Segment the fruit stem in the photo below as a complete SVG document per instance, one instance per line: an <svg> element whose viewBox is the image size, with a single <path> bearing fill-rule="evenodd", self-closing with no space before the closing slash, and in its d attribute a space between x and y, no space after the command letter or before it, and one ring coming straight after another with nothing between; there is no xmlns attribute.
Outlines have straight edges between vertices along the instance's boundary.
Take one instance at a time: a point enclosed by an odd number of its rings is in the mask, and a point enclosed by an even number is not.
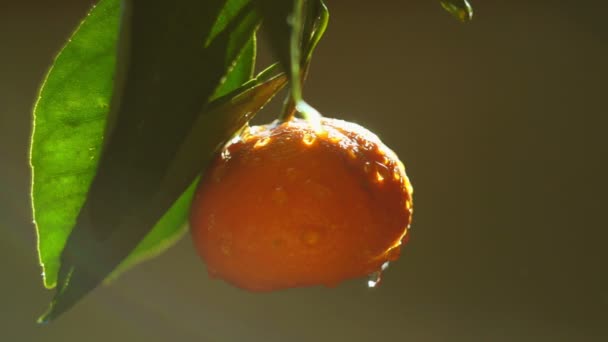
<svg viewBox="0 0 608 342"><path fill-rule="evenodd" d="M279 121L282 122L286 122L292 120L294 117L296 112L295 108L295 104L291 95L292 94L288 94L284 101L281 115L279 117Z"/></svg>
<svg viewBox="0 0 608 342"><path fill-rule="evenodd" d="M285 103L282 114L278 120L284 122L292 119L296 111L302 115L316 131L321 130L320 120L322 116L318 111L303 100L302 93L302 84L307 75L309 64L307 60L301 70L301 57L300 55L302 34L303 8L304 0L295 0L294 9L292 20L292 27L290 41L290 69L291 93Z"/></svg>
<svg viewBox="0 0 608 342"><path fill-rule="evenodd" d="M290 121L295 116L296 112L296 105L294 99L292 95L292 90L290 89L288 94L284 101L283 109L281 115L278 119L282 122ZM302 76L300 80L300 84L303 85L303 84L307 78L308 74L309 66L309 61L305 61L302 72Z"/></svg>

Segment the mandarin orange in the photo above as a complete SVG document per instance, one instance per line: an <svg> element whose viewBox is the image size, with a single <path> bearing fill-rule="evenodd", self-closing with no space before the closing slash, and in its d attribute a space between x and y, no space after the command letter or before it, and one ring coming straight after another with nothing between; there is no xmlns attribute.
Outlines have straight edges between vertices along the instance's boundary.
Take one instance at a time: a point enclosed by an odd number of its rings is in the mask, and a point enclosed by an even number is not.
<svg viewBox="0 0 608 342"><path fill-rule="evenodd" d="M241 135L230 142L203 175L192 206L190 219L191 231L196 248L206 264L209 275L222 279L238 287L254 291L268 291L287 288L319 285L334 286L345 280L365 276L379 271L384 263L398 259L402 243L406 241L412 215L412 189L403 165L395 154L381 142L377 136L359 125L341 120L322 118L320 128L313 129L306 120L296 119L285 122L247 128Z"/></svg>

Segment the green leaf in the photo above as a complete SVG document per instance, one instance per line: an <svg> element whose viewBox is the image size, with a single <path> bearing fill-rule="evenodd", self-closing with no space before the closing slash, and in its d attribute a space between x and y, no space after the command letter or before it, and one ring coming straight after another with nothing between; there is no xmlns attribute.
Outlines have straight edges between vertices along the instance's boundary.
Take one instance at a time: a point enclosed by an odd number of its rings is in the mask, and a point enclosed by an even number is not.
<svg viewBox="0 0 608 342"><path fill-rule="evenodd" d="M308 0L305 5L302 21L303 25L302 32L302 42L296 45L301 47L302 53L296 51L296 54L302 56L300 62L301 68L296 67L291 70L293 75L299 75L299 79L295 89L292 87L292 94L285 103L283 110L282 119L286 120L295 114L296 106L296 99L300 98L300 105L305 104L301 99L302 95L300 95L303 84L307 76L313 53L316 47L323 35L327 27L329 19L329 12L322 0ZM310 116L310 113L304 113L305 115ZM278 43L276 48L281 48ZM293 59L298 59L294 55ZM293 46L289 47L290 51Z"/></svg>
<svg viewBox="0 0 608 342"><path fill-rule="evenodd" d="M106 281L112 281L120 274L138 263L157 256L178 241L186 232L188 227L187 222L190 207L198 182L197 178L152 229L130 254L111 274ZM237 59L218 89L216 90L213 98L219 98L234 90L238 87L251 79L255 65L256 47L255 34L249 41Z"/></svg>
<svg viewBox="0 0 608 342"><path fill-rule="evenodd" d="M252 78L255 66L256 50L256 39L254 35L249 41L232 67L229 73L218 89L216 89L213 99L218 98L237 88L245 82Z"/></svg>
<svg viewBox="0 0 608 342"><path fill-rule="evenodd" d="M104 281L107 283L116 279L119 275L135 265L159 255L179 240L187 231L188 226L187 222L189 210L198 182L196 179L190 186L178 199L137 246Z"/></svg>
<svg viewBox="0 0 608 342"><path fill-rule="evenodd" d="M312 0L308 3L306 18L303 30L304 33L303 42L304 60L301 62L306 66L303 68L307 68L316 47L326 30L329 22L329 12L327 7L322 0Z"/></svg>
<svg viewBox="0 0 608 342"><path fill-rule="evenodd" d="M272 49L284 68L290 71L290 78L293 69L305 64L309 61L315 48L326 30L329 18L328 9L322 0L288 0L279 2L272 0L254 0L256 5L264 20L264 31L270 39ZM295 74L294 79L299 79L301 75Z"/></svg>
<svg viewBox="0 0 608 342"><path fill-rule="evenodd" d="M43 272L44 285L49 288L55 287L60 264L60 256L81 207L84 202L98 163L105 125L112 89L112 75L115 65L115 55L118 33L120 2L112 0L104 0L91 10L65 47L58 55L44 82L34 109L34 129L32 137L30 162L33 170L32 194L35 224L37 228L39 257Z"/></svg>
<svg viewBox="0 0 608 342"><path fill-rule="evenodd" d="M303 100L302 93L302 85L312 53L326 28L329 16L327 8L321 0L287 0L278 2L271 0L253 0L264 21L265 32L269 38L272 48L279 61L288 72L291 84L291 98L287 101L283 116L283 120L288 118L293 114L291 108L294 107L308 119L311 124L318 125L321 115Z"/></svg>
<svg viewBox="0 0 608 342"><path fill-rule="evenodd" d="M227 92L233 79L229 76L222 84L222 77L230 70L246 70L239 62L234 63L258 25L257 15L241 1L227 1L226 6L237 5L241 8L213 38L210 33L219 13L226 13L223 1L178 1L167 3L124 1L118 56L112 101L108 112L119 13L117 0L102 0L86 19L59 56L44 85L35 112L35 129L32 140L33 200L40 244L39 249L46 276L46 285L53 286L49 271L60 269L57 292L50 310L43 320L49 320L66 310L97 285L138 246L149 246L143 237L165 235L161 231L173 231L187 210L188 199L177 200L205 166L190 164L191 170L176 170L189 178L178 178L168 172L176 162L175 155L197 118L206 115L208 102L215 90ZM209 158L224 141L214 141L213 149L201 149L196 152ZM217 132L213 124L196 131L199 136ZM167 211L173 204L178 212ZM222 135L231 136L237 129ZM56 258L63 248L61 259Z"/></svg>
<svg viewBox="0 0 608 342"><path fill-rule="evenodd" d="M272 50L282 66L285 70L289 71L291 67L291 56L290 47L291 33L294 25L293 14L295 5L298 0L284 0L280 1L272 0L253 0L257 8L263 19L263 30L265 34L269 39Z"/></svg>
<svg viewBox="0 0 608 342"><path fill-rule="evenodd" d="M212 102L205 115L200 115L194 123L191 130L180 146L175 155L174 161L171 166L170 172L180 178L190 178L197 175L196 166L209 164L215 153L205 154L199 152L203 150L218 151L222 147L254 117L256 113L264 107L284 86L287 82L287 76L282 73L275 76L276 66L271 66L260 74L257 78L224 96ZM215 127L214 131L208 128ZM217 141L221 141L219 147Z"/></svg>
<svg viewBox="0 0 608 342"><path fill-rule="evenodd" d="M215 150L217 141L222 141L221 147L237 132L241 130L253 116L267 104L284 86L287 82L287 77L283 74L274 75L277 69L275 64L248 83L211 103L205 115L200 115L195 122L191 131L178 150L171 171L175 174L186 177L191 177L193 173L186 165L195 165L208 164L215 154L194 154L202 149ZM61 297L68 288L74 273L73 269L68 275L66 280L60 288L47 313L40 318L39 322L46 323L55 318L67 308L62 307ZM194 191L198 178L189 189L188 192ZM208 127L216 128L210 131ZM199 134L204 131L208 134ZM122 263L118 270L123 267Z"/></svg>
<svg viewBox="0 0 608 342"><path fill-rule="evenodd" d="M472 20L473 16L473 9L467 0L441 0L440 3L442 7L456 18L462 22L466 22Z"/></svg>
<svg viewBox="0 0 608 342"><path fill-rule="evenodd" d="M33 170L32 195L35 221L37 226L39 258L43 271L43 283L48 288L55 288L60 262L60 256L86 195L97 166L102 145L102 136L106 122L112 87L112 76L115 64L116 46L120 13L120 2L115 0L104 0L94 7L72 36L69 42L59 54L44 83L34 112L35 118L31 149L31 163ZM193 190L191 186L157 224L120 267L121 271L164 250L183 234ZM223 95L249 79L253 70L255 57L255 42L252 38L248 43L220 88L216 92L216 96ZM234 8L242 9L246 1L231 1L223 10L221 27L216 29L216 35L226 28L229 19L236 15Z"/></svg>

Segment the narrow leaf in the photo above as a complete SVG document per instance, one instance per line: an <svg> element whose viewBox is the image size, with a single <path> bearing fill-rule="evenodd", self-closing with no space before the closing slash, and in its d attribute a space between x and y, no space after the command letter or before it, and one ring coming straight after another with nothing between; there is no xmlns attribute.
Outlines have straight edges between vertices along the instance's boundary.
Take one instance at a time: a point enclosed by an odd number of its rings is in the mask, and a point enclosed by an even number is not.
<svg viewBox="0 0 608 342"><path fill-rule="evenodd" d="M273 51L282 66L289 72L291 65L290 40L294 22L293 14L295 5L297 0L283 0L279 1L273 0L253 0L259 12L263 19L263 31L269 39Z"/></svg>
<svg viewBox="0 0 608 342"><path fill-rule="evenodd" d="M256 50L256 40L254 35L249 41L231 68L229 73L216 90L212 98L215 99L225 95L240 86L244 83L252 78L255 66Z"/></svg>
<svg viewBox="0 0 608 342"><path fill-rule="evenodd" d="M292 54L292 50L301 45L302 53L295 51L295 55L290 57L296 60L301 56L299 65L290 66L293 79L298 75L294 89L292 85L292 95L286 100L283 110L282 118L287 119L291 117L295 114L296 106L296 99L300 100L300 106L306 105L301 99L301 89L307 76L313 53L316 47L323 35L327 27L329 19L329 13L327 8L322 0L310 0L305 3L304 16L301 21L303 26L302 30L303 34L302 43L292 44L289 48L289 53ZM281 44L275 44L277 48L281 48ZM309 106L314 115L315 110ZM310 119L310 113L305 113ZM290 37L286 39L293 39L296 37Z"/></svg>
<svg viewBox="0 0 608 342"><path fill-rule="evenodd" d="M263 18L265 31L270 39L271 45L279 61L288 72L291 84L291 97L287 102L283 115L283 119L287 119L293 115L291 108L295 107L313 126L318 127L321 115L311 106L304 101L302 95L302 81L306 72L312 51L318 42L326 27L328 16L327 9L321 0L289 0L277 2L270 0L254 0L257 7ZM323 21L319 27L315 23L316 19L307 18L316 13L320 13ZM313 32L305 32L305 30L313 30ZM304 50L305 45L310 51Z"/></svg>
<svg viewBox="0 0 608 342"><path fill-rule="evenodd" d="M329 22L329 12L327 7L322 0L310 0L310 1L307 7L307 11L305 23L303 30L304 34L303 41L303 58L302 62L306 70L316 47L326 30Z"/></svg>

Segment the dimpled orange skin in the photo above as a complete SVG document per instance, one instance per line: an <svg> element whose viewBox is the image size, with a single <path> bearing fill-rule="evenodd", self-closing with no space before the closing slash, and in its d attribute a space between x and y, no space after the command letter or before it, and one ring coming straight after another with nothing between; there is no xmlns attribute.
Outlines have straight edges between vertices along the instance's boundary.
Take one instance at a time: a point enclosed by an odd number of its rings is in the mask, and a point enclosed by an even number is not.
<svg viewBox="0 0 608 342"><path fill-rule="evenodd" d="M394 153L373 134L361 126L336 119L322 118L320 130L315 130L304 120L296 119L277 125L254 126L232 141L204 174L194 199L190 218L191 232L197 250L205 262L210 276L220 278L238 287L253 291L269 291L288 288L321 285L332 287L345 280L361 277L380 270L384 262L398 259L402 242L406 241L412 214L412 189L402 164Z"/></svg>

